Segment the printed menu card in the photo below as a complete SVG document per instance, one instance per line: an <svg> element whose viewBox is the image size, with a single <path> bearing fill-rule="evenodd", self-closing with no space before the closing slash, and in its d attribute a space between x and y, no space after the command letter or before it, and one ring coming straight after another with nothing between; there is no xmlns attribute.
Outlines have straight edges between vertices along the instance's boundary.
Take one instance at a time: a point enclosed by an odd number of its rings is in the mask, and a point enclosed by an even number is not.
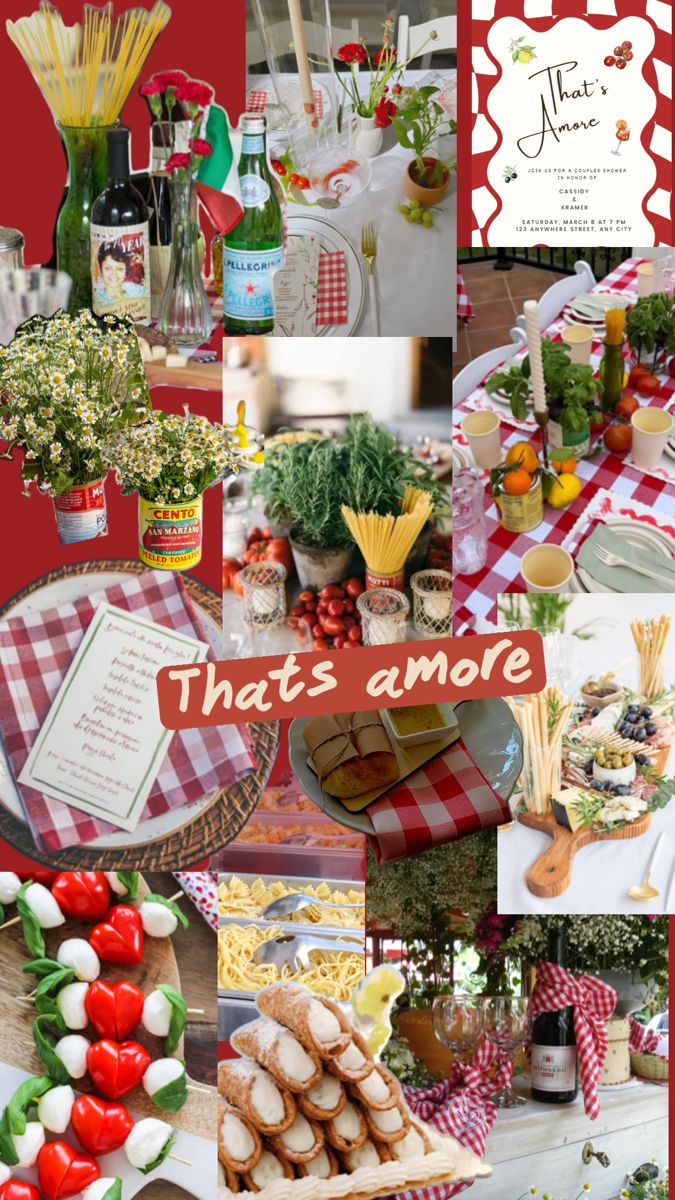
<svg viewBox="0 0 675 1200"><path fill-rule="evenodd" d="M206 658L207 644L103 602L96 611L21 772L19 782L127 830L135 830L173 734L160 723L155 677L163 666L195 663Z"/></svg>

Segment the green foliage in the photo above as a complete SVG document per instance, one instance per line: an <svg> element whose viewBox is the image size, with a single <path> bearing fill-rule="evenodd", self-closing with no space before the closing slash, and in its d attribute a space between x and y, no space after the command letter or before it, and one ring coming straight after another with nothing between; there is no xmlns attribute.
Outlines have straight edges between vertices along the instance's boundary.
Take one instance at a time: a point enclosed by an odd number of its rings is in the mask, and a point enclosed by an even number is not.
<svg viewBox="0 0 675 1200"><path fill-rule="evenodd" d="M589 409L594 405L597 391L597 382L593 377L593 368L587 365L573 363L563 343L543 338L541 342L546 398L549 409L561 409L560 423L568 432L583 432L589 426ZM490 394L502 389L508 395L513 416L522 421L527 417L526 401L529 394L531 371L529 355L518 363L514 363L493 373L486 383L486 391Z"/></svg>
<svg viewBox="0 0 675 1200"><path fill-rule="evenodd" d="M637 354L638 363L644 354L654 353L654 366L659 353L664 350L675 351L675 298L669 296L665 293L658 292L638 299L634 307L627 313L626 324L626 334L629 345Z"/></svg>
<svg viewBox="0 0 675 1200"><path fill-rule="evenodd" d="M424 158L438 138L456 133L456 123L434 97L439 91L438 86L432 85L414 89L406 89L401 95L397 114L391 119L398 142L404 148L412 151L415 157L415 180L421 187L440 187L445 180L450 164L437 159L432 171L428 171Z"/></svg>

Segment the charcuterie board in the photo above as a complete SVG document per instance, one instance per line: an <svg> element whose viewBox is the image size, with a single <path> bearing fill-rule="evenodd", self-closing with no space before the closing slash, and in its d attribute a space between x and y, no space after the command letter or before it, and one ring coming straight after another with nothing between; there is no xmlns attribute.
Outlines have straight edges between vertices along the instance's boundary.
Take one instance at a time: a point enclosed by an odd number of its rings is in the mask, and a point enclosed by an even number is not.
<svg viewBox="0 0 675 1200"><path fill-rule="evenodd" d="M551 844L535 861L526 874L527 887L535 895L542 898L551 898L562 894L568 887L571 881L574 857L578 850L596 841L621 840L637 837L646 832L651 822L651 813L646 813L631 823L611 832L599 832L592 829L578 829L574 833L558 823L553 813L541 814L522 812L517 819L521 824L544 833L553 839Z"/></svg>
<svg viewBox="0 0 675 1200"><path fill-rule="evenodd" d="M215 1088L205 1088L200 1082L198 1091L190 1090L188 1100L179 1112L168 1115L156 1107L140 1086L123 1098L134 1119L151 1116L167 1120L179 1133L174 1149L175 1154L193 1163L193 1168L169 1158L147 1177L130 1166L122 1149L100 1158L102 1174L122 1177L125 1200L156 1179L170 1181L201 1200L210 1200L216 1193L216 1153L217 1093ZM24 944L21 925L16 924L1 930L3 1020L0 1026L0 1110L6 1104L16 1087L27 1076L45 1074L45 1069L36 1051L31 1027L36 1015L33 1004L25 999L34 988L35 977L21 970L31 957ZM180 973L170 938L145 936L142 960L137 966L126 966L103 962L100 978L109 982L128 978L147 994L163 982L181 991ZM47 956L55 958L60 943L67 938L88 936L90 925L68 919L64 926L44 931ZM140 1026L131 1036L146 1047L153 1059L163 1057L162 1039L153 1037ZM86 1076L73 1085L76 1092L93 1091ZM150 890L141 877L137 905ZM77 1147L77 1138L70 1127L62 1137ZM21 1172L16 1174L34 1181L35 1169ZM179 1059L184 1055L182 1038L175 1053ZM92 1038L92 1028L83 1032Z"/></svg>

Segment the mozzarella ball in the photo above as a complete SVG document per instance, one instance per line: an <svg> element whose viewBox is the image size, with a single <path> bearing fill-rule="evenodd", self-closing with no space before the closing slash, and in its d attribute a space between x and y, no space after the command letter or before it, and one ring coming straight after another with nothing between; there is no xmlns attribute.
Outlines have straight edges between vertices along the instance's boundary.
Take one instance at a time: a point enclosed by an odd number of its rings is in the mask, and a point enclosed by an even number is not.
<svg viewBox="0 0 675 1200"><path fill-rule="evenodd" d="M81 1194L81 1200L101 1200L109 1190L118 1180L113 1177L100 1177L85 1188Z"/></svg>
<svg viewBox="0 0 675 1200"><path fill-rule="evenodd" d="M85 1007L85 999L89 985L84 982L73 982L63 987L58 993L56 1000L57 1006L67 1028L74 1030L82 1030L87 1027L89 1020Z"/></svg>
<svg viewBox="0 0 675 1200"><path fill-rule="evenodd" d="M166 996L160 990L154 990L145 998L143 1010L142 1022L146 1030L154 1036L163 1037L168 1036L172 1011L172 1007Z"/></svg>
<svg viewBox="0 0 675 1200"><path fill-rule="evenodd" d="M124 883L120 879L117 872L104 872L106 878L112 891L116 894L122 896L127 895L128 889Z"/></svg>
<svg viewBox="0 0 675 1200"><path fill-rule="evenodd" d="M87 1073L87 1053L90 1046L90 1040L79 1034L69 1034L58 1040L54 1048L55 1052L63 1063L70 1077L74 1079L81 1079Z"/></svg>
<svg viewBox="0 0 675 1200"><path fill-rule="evenodd" d="M12 1171L4 1162L0 1161L0 1186L8 1181L12 1178Z"/></svg>
<svg viewBox="0 0 675 1200"><path fill-rule="evenodd" d="M14 903L21 885L21 881L16 873L4 871L0 873L0 904L6 905Z"/></svg>
<svg viewBox="0 0 675 1200"><path fill-rule="evenodd" d="M131 1165L137 1168L144 1168L158 1158L171 1135L173 1131L169 1124L156 1118L146 1118L137 1122L130 1132L124 1144L125 1153Z"/></svg>
<svg viewBox="0 0 675 1200"><path fill-rule="evenodd" d="M144 932L153 937L164 937L171 936L177 928L178 920L174 913L164 905L153 901L144 901L140 907L140 911Z"/></svg>
<svg viewBox="0 0 675 1200"><path fill-rule="evenodd" d="M47 1130L60 1134L64 1133L70 1123L71 1112L75 1099L74 1090L68 1085L59 1085L53 1087L38 1099L37 1108L39 1120Z"/></svg>
<svg viewBox="0 0 675 1200"><path fill-rule="evenodd" d="M65 918L56 900L50 891L43 884L31 883L26 889L24 895L27 903L41 928L50 929L65 923Z"/></svg>
<svg viewBox="0 0 675 1200"><path fill-rule="evenodd" d="M24 1135L13 1135L13 1142L18 1158L17 1167L28 1168L34 1166L37 1160L39 1152L44 1145L46 1140L43 1125L38 1121L29 1121L26 1126Z"/></svg>
<svg viewBox="0 0 675 1200"><path fill-rule="evenodd" d="M59 947L57 954L57 961L63 965L74 969L79 980L87 982L92 982L97 979L100 973L100 961L95 951L88 941L82 938L71 938L64 941Z"/></svg>
<svg viewBox="0 0 675 1200"><path fill-rule="evenodd" d="M159 1090L185 1074L185 1069L183 1065L177 1058L162 1058L150 1063L143 1077L142 1084L147 1094L152 1097Z"/></svg>

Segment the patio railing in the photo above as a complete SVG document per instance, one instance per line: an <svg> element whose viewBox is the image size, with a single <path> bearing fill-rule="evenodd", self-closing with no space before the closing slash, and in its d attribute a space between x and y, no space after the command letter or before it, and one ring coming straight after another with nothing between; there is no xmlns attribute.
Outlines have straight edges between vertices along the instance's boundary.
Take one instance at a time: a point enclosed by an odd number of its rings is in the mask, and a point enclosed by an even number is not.
<svg viewBox="0 0 675 1200"><path fill-rule="evenodd" d="M589 263L597 280L605 276L616 266L632 255L632 248L589 248L571 248L565 247L549 248L536 247L532 248L498 248L491 250L470 248L458 250L458 267L482 261L493 261L495 270L510 270L514 264L532 266L562 274L574 274L574 262L581 259Z"/></svg>

